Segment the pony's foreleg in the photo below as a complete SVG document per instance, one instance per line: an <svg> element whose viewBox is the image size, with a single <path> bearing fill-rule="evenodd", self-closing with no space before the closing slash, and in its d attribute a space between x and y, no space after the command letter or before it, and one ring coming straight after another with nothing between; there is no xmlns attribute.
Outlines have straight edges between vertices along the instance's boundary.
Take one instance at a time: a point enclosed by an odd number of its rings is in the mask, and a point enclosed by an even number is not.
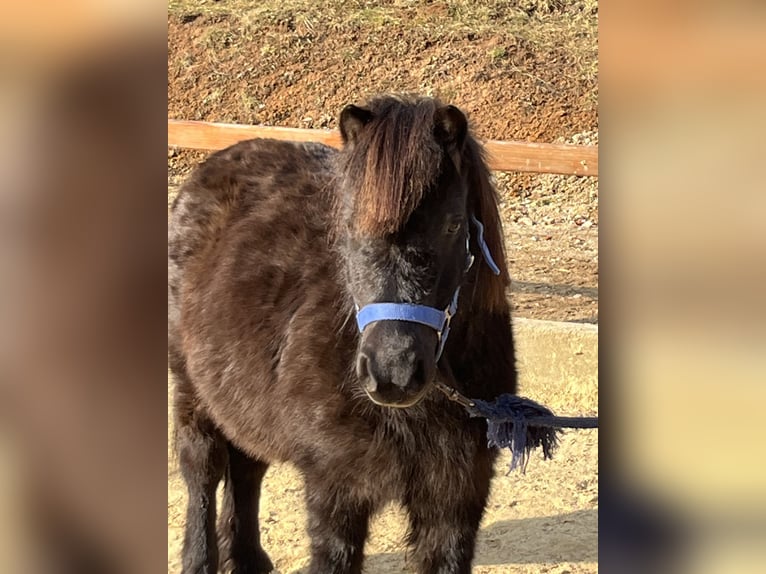
<svg viewBox="0 0 766 574"><path fill-rule="evenodd" d="M334 485L330 487L321 483L321 479L313 480L308 476L306 485L309 516L309 532L311 539L311 559L309 574L359 574L362 570L364 544L367 536L370 511L369 504L353 501L342 493L343 485Z"/></svg>
<svg viewBox="0 0 766 574"><path fill-rule="evenodd" d="M250 457L230 443L228 444L229 457L228 472L225 484L220 529L222 551L226 553L225 559L233 574L266 574L273 571L272 563L261 545L258 518L261 482L268 468L268 464Z"/></svg>
<svg viewBox="0 0 766 574"><path fill-rule="evenodd" d="M216 574L218 567L218 549L215 523L216 515L215 493L226 466L227 454L225 440L206 415L194 409L190 386L177 377L175 413L176 427L176 449L179 459L180 470L187 486L188 502L182 557L182 574Z"/></svg>
<svg viewBox="0 0 766 574"><path fill-rule="evenodd" d="M492 474L491 460L476 461L481 468L461 486L452 483L449 488L441 488L437 485L421 482L419 486L412 489L405 503L410 519L410 529L408 540L412 548L412 562L420 574L470 574L477 534L489 492L490 479Z"/></svg>

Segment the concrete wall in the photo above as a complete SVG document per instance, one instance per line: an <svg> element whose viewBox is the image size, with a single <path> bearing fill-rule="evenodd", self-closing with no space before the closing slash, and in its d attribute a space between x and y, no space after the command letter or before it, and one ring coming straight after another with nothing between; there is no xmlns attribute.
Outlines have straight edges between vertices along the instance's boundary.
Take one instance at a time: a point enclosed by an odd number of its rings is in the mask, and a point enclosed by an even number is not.
<svg viewBox="0 0 766 574"><path fill-rule="evenodd" d="M562 415L597 414L598 405L598 325L523 319L519 318L512 321L516 342L517 365L520 373L520 394L547 405L557 413Z"/></svg>

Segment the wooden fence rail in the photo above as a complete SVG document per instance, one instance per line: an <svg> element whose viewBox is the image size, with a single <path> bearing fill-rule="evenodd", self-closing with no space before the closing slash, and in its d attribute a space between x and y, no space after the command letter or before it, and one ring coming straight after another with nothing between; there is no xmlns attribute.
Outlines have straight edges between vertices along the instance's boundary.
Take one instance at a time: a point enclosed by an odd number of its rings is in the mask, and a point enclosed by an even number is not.
<svg viewBox="0 0 766 574"><path fill-rule="evenodd" d="M489 156L490 167L494 170L589 176L598 176L598 146L587 146L490 140L483 142ZM294 141L314 141L337 147L342 144L338 131L213 123L168 119L168 147L175 147L206 150L216 150L224 148L242 140L254 138L269 138Z"/></svg>

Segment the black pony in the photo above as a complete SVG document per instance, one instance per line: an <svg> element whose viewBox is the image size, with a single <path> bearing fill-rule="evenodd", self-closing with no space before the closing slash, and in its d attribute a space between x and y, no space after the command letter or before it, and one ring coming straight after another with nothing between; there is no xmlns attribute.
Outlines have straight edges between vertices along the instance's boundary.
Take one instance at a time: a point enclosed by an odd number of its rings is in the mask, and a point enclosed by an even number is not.
<svg viewBox="0 0 766 574"><path fill-rule="evenodd" d="M361 572L369 520L387 501L399 501L408 512L410 557L420 573L470 573L477 532L488 494L496 452L486 446L486 425L432 389L435 378L475 398L486 399L517 391L514 353L506 289L509 283L495 193L481 151L461 111L429 97L383 96L343 110L339 123L344 144L342 152L320 144L256 140L242 142L210 156L184 185L173 206L169 235L169 355L175 386L176 446L189 497L182 565L185 573L215 573L220 564L238 573L269 572L273 567L258 538L259 485L271 461L289 461L305 477L313 574ZM224 508L216 530L215 490L225 477Z"/></svg>

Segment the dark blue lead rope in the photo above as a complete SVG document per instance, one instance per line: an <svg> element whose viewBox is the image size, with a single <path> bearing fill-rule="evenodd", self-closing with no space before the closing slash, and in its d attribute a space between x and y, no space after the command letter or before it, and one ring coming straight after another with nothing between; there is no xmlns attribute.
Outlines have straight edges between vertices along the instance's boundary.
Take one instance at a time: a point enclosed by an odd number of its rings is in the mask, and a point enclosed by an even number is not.
<svg viewBox="0 0 766 574"><path fill-rule="evenodd" d="M548 408L527 398L509 394L502 394L491 402L467 398L454 389L441 382L437 382L436 387L450 399L462 405L471 417L480 417L486 419L488 427L487 432L488 445L491 447L508 448L512 455L510 472L519 467L524 473L531 453L534 449L542 448L544 459L550 459L558 444L558 434L565 428L585 429L598 427L598 417L563 417L554 415Z"/></svg>

